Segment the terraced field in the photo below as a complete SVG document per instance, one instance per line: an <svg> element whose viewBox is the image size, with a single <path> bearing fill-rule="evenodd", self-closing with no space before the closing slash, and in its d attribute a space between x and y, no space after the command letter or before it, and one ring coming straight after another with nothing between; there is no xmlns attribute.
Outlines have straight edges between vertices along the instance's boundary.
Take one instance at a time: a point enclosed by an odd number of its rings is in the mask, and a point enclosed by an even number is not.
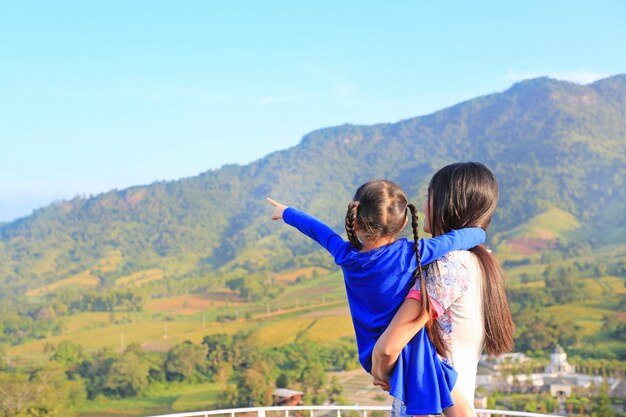
<svg viewBox="0 0 626 417"><path fill-rule="evenodd" d="M31 290L25 293L29 297L37 297L62 288L68 288L73 286L80 287L97 287L100 283L100 279L96 276L91 274L90 270L87 270L66 279L57 281L54 283Z"/></svg>
<svg viewBox="0 0 626 417"><path fill-rule="evenodd" d="M104 397L88 402L78 410L77 417L134 417L150 415L166 414L190 410L199 410L210 409L214 403L219 392L218 384L209 383L194 385L170 383L166 385L157 385L149 387L140 398L114 400Z"/></svg>
<svg viewBox="0 0 626 417"><path fill-rule="evenodd" d="M133 285L134 286L140 286L147 283L163 279L164 275L163 271L160 269L147 269L122 277L118 278L116 281L116 285L121 286Z"/></svg>

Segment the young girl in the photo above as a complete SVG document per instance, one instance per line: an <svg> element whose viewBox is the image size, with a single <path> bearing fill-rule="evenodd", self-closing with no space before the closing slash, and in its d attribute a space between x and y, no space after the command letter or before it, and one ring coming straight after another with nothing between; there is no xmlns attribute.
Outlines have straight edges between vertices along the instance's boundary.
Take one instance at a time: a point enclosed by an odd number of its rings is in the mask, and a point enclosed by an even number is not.
<svg viewBox="0 0 626 417"><path fill-rule="evenodd" d="M375 180L366 183L358 188L346 214L345 225L349 242L345 242L338 234L317 219L295 209L267 199L274 207L272 219L283 220L320 244L334 257L335 263L343 269L347 295L356 335L360 363L367 372L371 372L371 358L374 345L391 320L421 272L421 262L429 263L451 251L469 249L484 242L486 234L479 227L453 231L429 240L419 240L417 232L417 211L397 184L386 180ZM403 350L389 380L390 394L406 404L406 413L414 415L439 414L445 409L446 417L466 415L466 411L471 409L461 395L452 389L456 380L456 372L449 365L442 363L426 332L422 329ZM414 242L396 238L408 221L407 209L411 212ZM430 311L428 297L424 297L423 310ZM421 294L429 294L424 286Z"/></svg>

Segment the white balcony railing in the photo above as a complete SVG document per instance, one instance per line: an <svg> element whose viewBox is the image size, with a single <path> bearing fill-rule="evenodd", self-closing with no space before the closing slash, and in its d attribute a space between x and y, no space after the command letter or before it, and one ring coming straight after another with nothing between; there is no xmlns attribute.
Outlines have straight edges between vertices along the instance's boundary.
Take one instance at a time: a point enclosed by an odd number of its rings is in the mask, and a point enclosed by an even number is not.
<svg viewBox="0 0 626 417"><path fill-rule="evenodd" d="M360 406L356 405L350 406L334 406L285 406L263 407L246 408L224 409L190 412L153 416L151 417L198 417L221 416L235 417L239 414L256 414L256 417L266 417L266 413L271 413L273 416L290 417L290 412L295 411L309 413L309 417L317 417L315 412L319 412L318 417L322 415L328 416L333 414L337 417L342 417L342 411L355 411L361 414L361 417L368 417L368 413L375 411L390 411L391 406ZM509 416L532 417L563 417L557 415L501 410L476 409L477 416Z"/></svg>

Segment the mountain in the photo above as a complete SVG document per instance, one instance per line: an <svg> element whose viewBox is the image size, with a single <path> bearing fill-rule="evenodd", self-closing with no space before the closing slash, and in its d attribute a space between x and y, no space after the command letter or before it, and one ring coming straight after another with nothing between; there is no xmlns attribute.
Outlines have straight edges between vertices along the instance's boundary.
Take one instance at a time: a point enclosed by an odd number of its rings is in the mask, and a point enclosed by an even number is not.
<svg viewBox="0 0 626 417"><path fill-rule="evenodd" d="M421 207L429 177L442 166L453 161L478 160L491 167L500 181L501 199L492 234L508 232L552 208L567 213L580 227L567 231L570 240L596 246L626 244L626 219L624 181L626 177L626 75L618 75L585 86L543 77L518 83L506 91L473 99L426 116L371 126L345 125L317 130L307 134L297 146L273 153L246 166L230 165L189 178L112 191L93 197L58 202L35 211L29 216L0 226L0 297L24 294L37 289L74 284L106 288L141 271L160 270L165 277L176 279L211 276L230 270L248 271L279 270L295 265L322 262L316 247L284 226L270 221L265 196L309 211L340 230L348 201L359 184L371 178L389 178L401 184L415 203Z"/></svg>

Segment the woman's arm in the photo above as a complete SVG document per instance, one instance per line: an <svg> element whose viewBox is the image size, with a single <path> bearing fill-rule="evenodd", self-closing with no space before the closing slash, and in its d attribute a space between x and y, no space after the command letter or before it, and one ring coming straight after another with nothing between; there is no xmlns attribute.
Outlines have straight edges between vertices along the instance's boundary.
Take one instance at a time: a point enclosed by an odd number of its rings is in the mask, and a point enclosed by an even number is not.
<svg viewBox="0 0 626 417"><path fill-rule="evenodd" d="M381 383L389 380L389 376L402 350L409 342L430 319L430 314L426 311L420 318L421 302L414 298L407 298L398 311L387 328L377 341L372 354L372 374L375 380L375 384L388 389Z"/></svg>

